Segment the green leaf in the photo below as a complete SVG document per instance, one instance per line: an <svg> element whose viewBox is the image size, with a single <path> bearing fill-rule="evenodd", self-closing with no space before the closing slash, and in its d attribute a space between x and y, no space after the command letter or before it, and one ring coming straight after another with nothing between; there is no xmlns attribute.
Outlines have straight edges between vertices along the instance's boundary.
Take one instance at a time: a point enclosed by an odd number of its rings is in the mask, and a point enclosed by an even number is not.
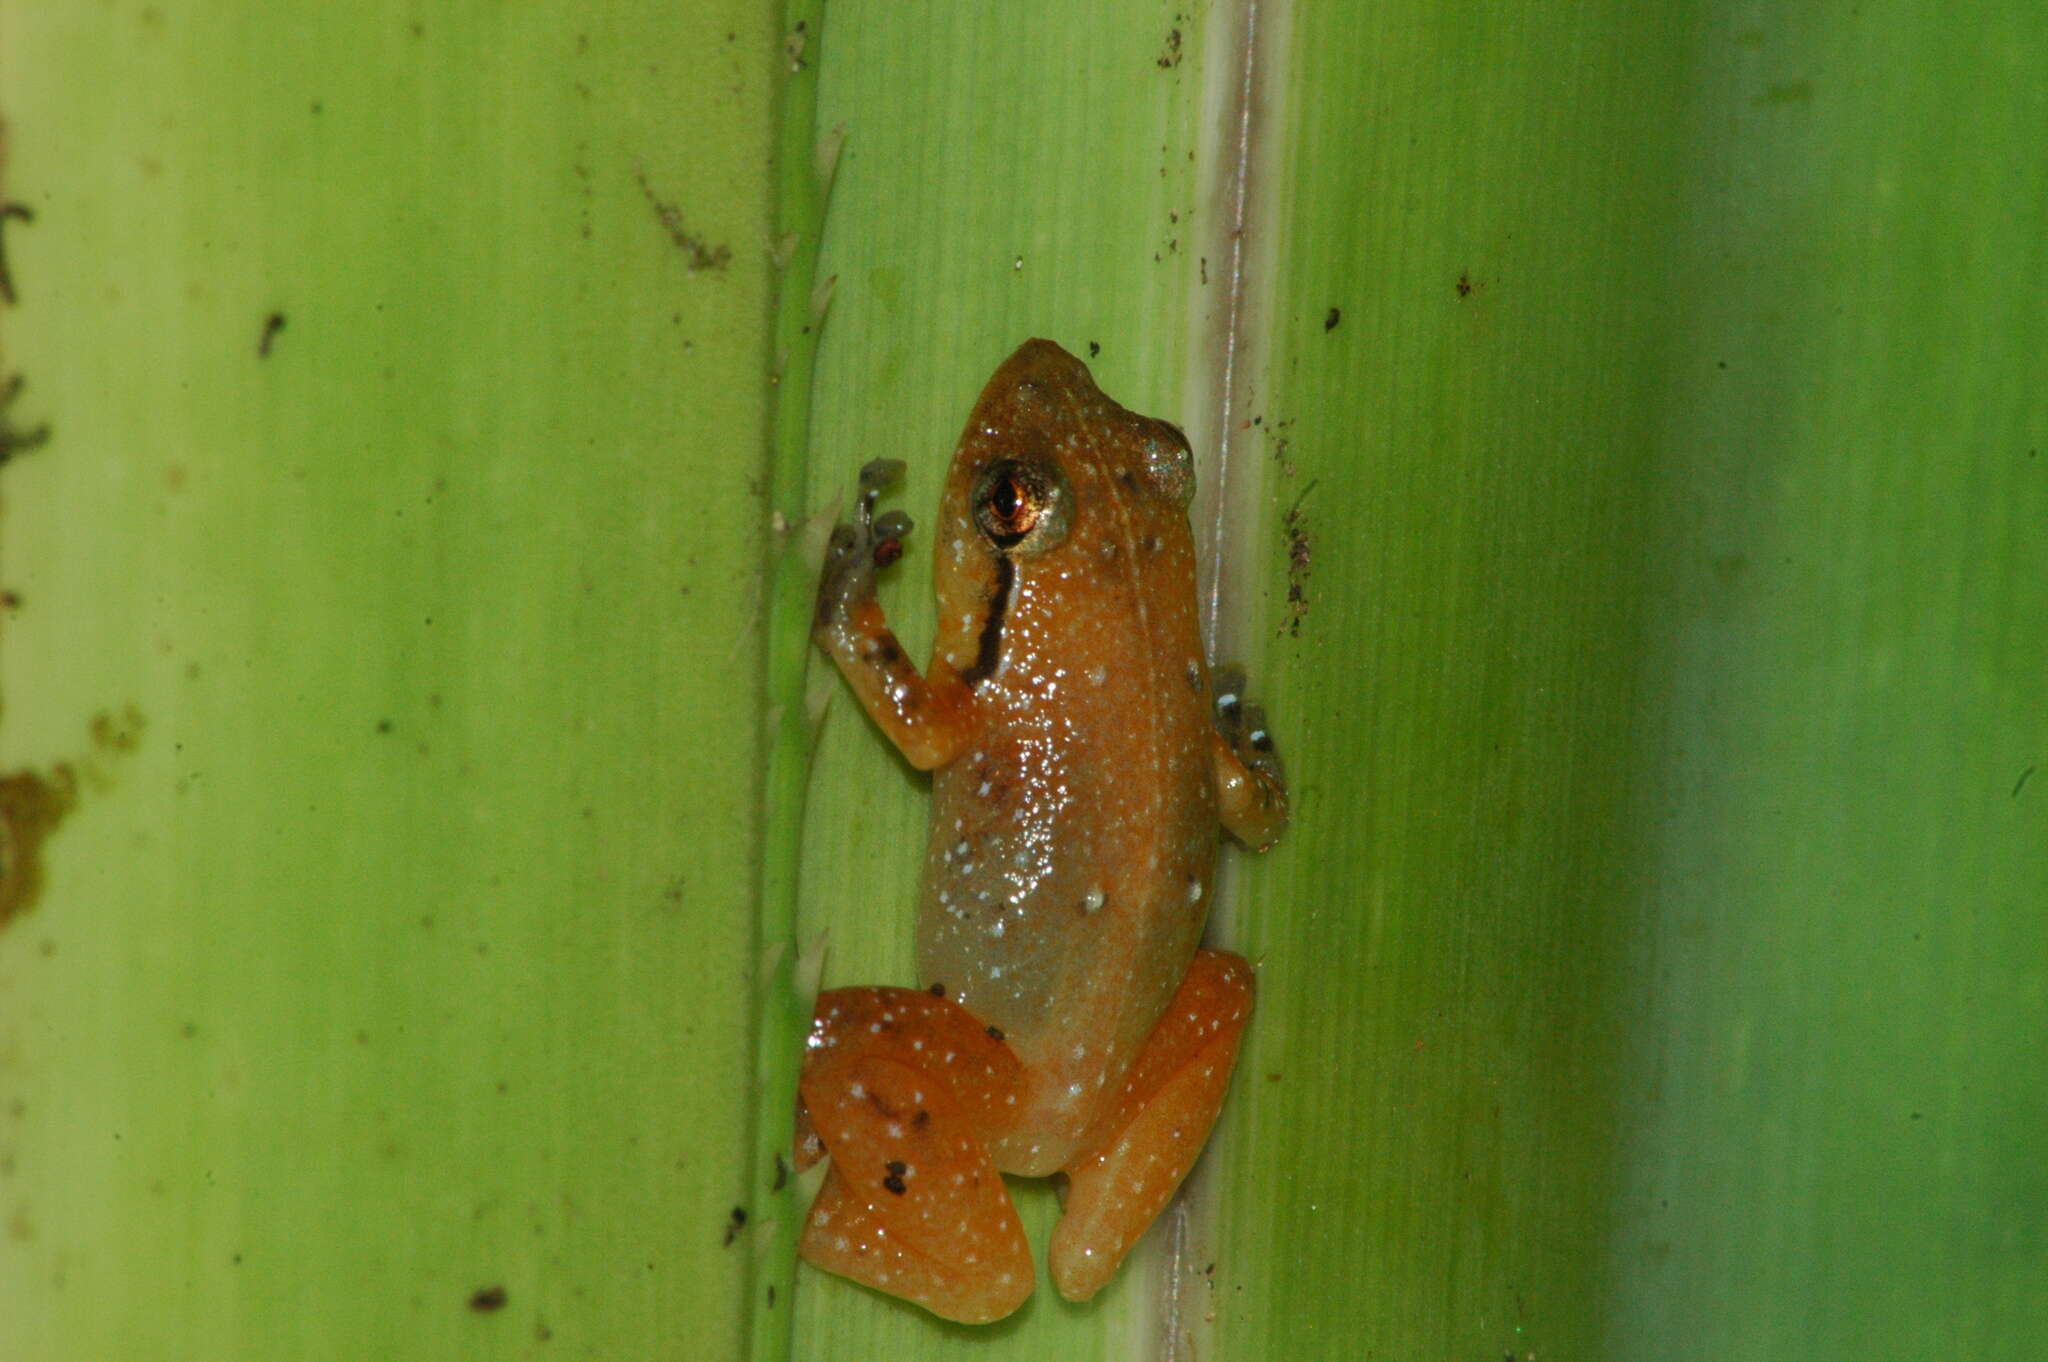
<svg viewBox="0 0 2048 1362"><path fill-rule="evenodd" d="M0 311L0 366L28 379L0 431L51 430L0 470L0 775L74 796L39 850L42 890L0 926L0 1357L399 1356L1518 1358L2022 1357L2048 1327L2048 928L2048 710L2048 275L2044 275L2048 40L2030 7L1490 5L1184 5L845 3L775 18L759 5L498 5L36 7L8 14L0 62L4 241L18 305ZM930 507L969 402L998 359L1034 333L1088 356L1105 390L1194 438L1217 654L1247 664L1290 767L1297 821L1272 853L1227 864L1214 932L1259 963L1260 998L1229 1107L1189 1194L1093 1304L1041 1292L1012 1322L965 1330L789 1260L802 1188L777 1185L812 946L830 983L907 982L925 793L790 629L809 580L801 531L872 457L904 457L918 534L884 595L913 648L929 637ZM10 835L59 804L0 786ZM1048 1187L1017 1185L1036 1244L1058 1213ZM828 199L809 146L844 136ZM10 844L0 894L22 882L29 839Z"/></svg>
<svg viewBox="0 0 2048 1362"><path fill-rule="evenodd" d="M0 641L4 769L77 769L78 805L43 845L45 892L0 929L0 1350L7 1359L645 1355L690 1338L710 1357L737 1355L749 1241L723 1242L746 1187L758 667L768 245L762 184L772 29L756 7L369 5L16 7L0 52L6 195L35 214L5 225L18 306L4 313L5 367L28 378L11 418L52 432L5 467L4 584L20 594Z"/></svg>

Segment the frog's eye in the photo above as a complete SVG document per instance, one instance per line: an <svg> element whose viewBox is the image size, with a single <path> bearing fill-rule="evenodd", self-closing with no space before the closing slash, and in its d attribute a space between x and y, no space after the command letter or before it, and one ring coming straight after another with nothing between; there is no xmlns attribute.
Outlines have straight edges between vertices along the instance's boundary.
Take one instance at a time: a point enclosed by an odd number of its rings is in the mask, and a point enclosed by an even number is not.
<svg viewBox="0 0 2048 1362"><path fill-rule="evenodd" d="M1057 474L1036 465L1005 458L990 465L981 475L974 491L973 512L977 526L998 549L1027 555L1046 551L1065 537L1068 519L1068 498Z"/></svg>
<svg viewBox="0 0 2048 1362"><path fill-rule="evenodd" d="M1154 429L1146 435L1142 446L1147 474L1168 500L1184 509L1192 499L1194 488L1193 454L1185 435L1176 427L1164 421L1153 422Z"/></svg>

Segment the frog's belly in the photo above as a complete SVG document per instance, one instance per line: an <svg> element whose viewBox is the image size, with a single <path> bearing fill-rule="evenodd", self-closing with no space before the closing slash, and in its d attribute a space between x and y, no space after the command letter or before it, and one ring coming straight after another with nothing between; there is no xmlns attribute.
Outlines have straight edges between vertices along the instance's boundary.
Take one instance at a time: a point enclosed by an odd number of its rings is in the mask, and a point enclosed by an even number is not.
<svg viewBox="0 0 2048 1362"><path fill-rule="evenodd" d="M1013 1134L997 1142L994 1153L1003 1171L1041 1175L1062 1166L1172 997L1200 940L1217 835L1206 789L1092 791L1087 781L1063 780L1064 798L997 801L980 791L1001 781L985 761L936 775L919 932L919 962L923 983L941 985L977 1018L1001 1030L1026 1067L1027 1086Z"/></svg>

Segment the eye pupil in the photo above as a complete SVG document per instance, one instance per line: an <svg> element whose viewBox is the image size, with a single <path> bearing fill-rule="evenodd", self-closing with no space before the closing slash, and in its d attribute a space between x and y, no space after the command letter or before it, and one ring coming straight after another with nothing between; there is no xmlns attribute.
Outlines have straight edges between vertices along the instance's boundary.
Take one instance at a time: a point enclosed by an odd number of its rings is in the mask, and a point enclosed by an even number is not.
<svg viewBox="0 0 2048 1362"><path fill-rule="evenodd" d="M993 506L998 516L1007 522L1017 520L1027 495L1014 475L1002 480L994 490Z"/></svg>

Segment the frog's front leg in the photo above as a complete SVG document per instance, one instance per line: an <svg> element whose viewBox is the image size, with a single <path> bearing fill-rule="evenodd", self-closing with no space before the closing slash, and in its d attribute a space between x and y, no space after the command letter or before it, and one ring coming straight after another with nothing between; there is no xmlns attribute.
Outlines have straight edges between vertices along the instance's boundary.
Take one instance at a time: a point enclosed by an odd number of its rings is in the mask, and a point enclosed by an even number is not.
<svg viewBox="0 0 2048 1362"><path fill-rule="evenodd" d="M800 1085L799 1168L826 1154L832 1163L803 1229L799 1250L808 1261L963 1323L987 1323L1012 1313L1032 1292L1035 1273L1021 1223L988 1150L988 1139L1014 1115L1022 1068L1006 1041L941 992L872 987L832 990L819 996Z"/></svg>
<svg viewBox="0 0 2048 1362"><path fill-rule="evenodd" d="M903 539L913 527L909 516L898 509L876 519L872 512L882 490L901 476L901 460L875 460L863 468L853 522L836 525L829 541L816 599L812 638L839 668L864 708L914 766L928 771L947 764L966 748L972 724L973 694L966 684L949 669L930 679L918 672L890 628L875 593L876 572L900 557Z"/></svg>
<svg viewBox="0 0 2048 1362"><path fill-rule="evenodd" d="M1071 1300L1087 1300L1109 1281L1132 1246L1171 1199L1203 1148L1226 1094L1241 1034L1253 1006L1251 966L1240 955L1204 949L1197 953L1176 995L1133 1062L1117 1100L1085 1135L1081 1153L1064 1169L1070 1180L1062 1216L1051 1241L1048 1267L1061 1294Z"/></svg>
<svg viewBox="0 0 2048 1362"><path fill-rule="evenodd" d="M1254 850L1265 850L1278 840L1289 819L1288 797L1279 756L1266 729L1263 710L1243 700L1244 677L1240 669L1220 668L1213 675L1216 730L1211 744L1219 819L1232 837Z"/></svg>

